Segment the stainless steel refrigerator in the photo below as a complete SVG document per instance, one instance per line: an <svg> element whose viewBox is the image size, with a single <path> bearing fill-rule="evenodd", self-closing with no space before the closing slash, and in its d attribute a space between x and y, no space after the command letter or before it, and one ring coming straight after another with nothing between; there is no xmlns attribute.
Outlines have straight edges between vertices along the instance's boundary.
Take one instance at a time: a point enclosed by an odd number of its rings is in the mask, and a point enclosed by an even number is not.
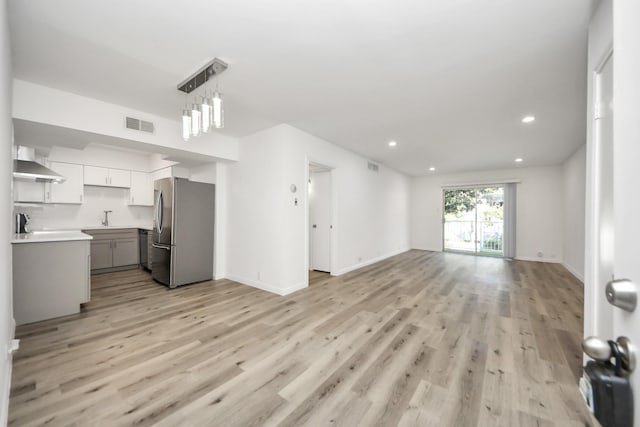
<svg viewBox="0 0 640 427"><path fill-rule="evenodd" d="M154 181L154 221L152 251L152 278L172 288L191 283L213 279L213 254L215 185L195 182L180 178L165 178Z"/></svg>

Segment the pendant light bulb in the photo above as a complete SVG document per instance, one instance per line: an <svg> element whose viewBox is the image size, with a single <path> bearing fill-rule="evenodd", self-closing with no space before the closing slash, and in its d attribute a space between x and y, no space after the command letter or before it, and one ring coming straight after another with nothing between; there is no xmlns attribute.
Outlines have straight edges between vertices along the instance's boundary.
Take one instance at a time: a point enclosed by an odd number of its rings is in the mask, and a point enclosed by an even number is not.
<svg viewBox="0 0 640 427"><path fill-rule="evenodd" d="M192 123L191 121L192 128L191 133L194 136L198 136L200 132L201 126L201 113L200 109L198 105L194 103L192 107L191 116Z"/></svg>
<svg viewBox="0 0 640 427"><path fill-rule="evenodd" d="M184 111L183 109L182 120L182 130L183 138L185 142L189 140L191 131L191 125L192 127L191 120L190 111L186 109Z"/></svg>
<svg viewBox="0 0 640 427"><path fill-rule="evenodd" d="M216 129L224 128L224 120L223 101L221 95L218 91L215 91L213 95L212 101L213 107L213 124Z"/></svg>
<svg viewBox="0 0 640 427"><path fill-rule="evenodd" d="M202 122L202 132L207 133L211 126L212 108L209 100L204 96L201 104L202 116L201 118Z"/></svg>

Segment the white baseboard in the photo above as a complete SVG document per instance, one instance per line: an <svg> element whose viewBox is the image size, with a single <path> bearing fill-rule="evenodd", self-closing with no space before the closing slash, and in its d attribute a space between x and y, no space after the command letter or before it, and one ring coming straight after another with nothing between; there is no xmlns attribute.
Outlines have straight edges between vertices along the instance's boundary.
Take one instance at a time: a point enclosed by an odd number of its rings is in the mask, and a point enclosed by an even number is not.
<svg viewBox="0 0 640 427"><path fill-rule="evenodd" d="M581 274L571 266L568 264L564 262L562 262L562 265L575 277L581 282L584 283L584 278L582 274Z"/></svg>
<svg viewBox="0 0 640 427"><path fill-rule="evenodd" d="M358 263L341 269L335 272L330 272L334 276L339 276L358 269L378 262L396 255L406 252L410 250L410 248L405 248L380 256L364 261Z"/></svg>
<svg viewBox="0 0 640 427"><path fill-rule="evenodd" d="M517 256L513 259L525 261L539 262L552 263L561 263L561 261L557 259L553 258L532 257L522 256Z"/></svg>
<svg viewBox="0 0 640 427"><path fill-rule="evenodd" d="M265 282L258 280L249 279L238 276L232 274L228 274L224 277L230 280L246 285L279 295L284 296L304 288L308 286L303 282L285 288L281 288Z"/></svg>
<svg viewBox="0 0 640 427"><path fill-rule="evenodd" d="M214 276L214 280L218 280L226 278L226 275L224 274L217 274Z"/></svg>

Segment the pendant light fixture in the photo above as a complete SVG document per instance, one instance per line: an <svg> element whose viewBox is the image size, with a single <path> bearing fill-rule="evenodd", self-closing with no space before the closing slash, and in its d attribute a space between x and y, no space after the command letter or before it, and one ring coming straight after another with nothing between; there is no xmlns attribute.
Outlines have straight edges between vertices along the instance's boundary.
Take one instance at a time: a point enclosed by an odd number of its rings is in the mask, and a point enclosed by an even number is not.
<svg viewBox="0 0 640 427"><path fill-rule="evenodd" d="M192 107L189 109L185 107L182 114L183 138L187 142L191 136L199 136L200 133L206 133L211 129L220 129L224 127L224 112L222 94L218 91L217 80L216 81L216 87L211 97L207 98L207 92L205 87L204 96L200 96L201 102L197 102L198 97L195 97ZM178 89L186 94L190 94L201 86L206 84L210 78L215 78L227 68L227 64L215 57L212 61L178 85Z"/></svg>
<svg viewBox="0 0 640 427"><path fill-rule="evenodd" d="M206 90L205 95L202 99L201 109L202 117L201 119L202 123L202 129L201 127L203 133L207 133L211 126L212 111L212 107L210 102L206 95Z"/></svg>
<svg viewBox="0 0 640 427"><path fill-rule="evenodd" d="M224 118L223 101L221 95L218 91L216 86L216 90L214 93L212 98L213 108L213 119L212 121L215 128L219 129L224 127Z"/></svg>
<svg viewBox="0 0 640 427"><path fill-rule="evenodd" d="M198 136L200 132L201 126L201 115L200 108L198 104L194 103L192 107L191 113L192 127L191 134L194 136Z"/></svg>
<svg viewBox="0 0 640 427"><path fill-rule="evenodd" d="M182 119L182 128L183 138L185 142L189 140L191 132L191 118L190 111L186 109L183 110Z"/></svg>

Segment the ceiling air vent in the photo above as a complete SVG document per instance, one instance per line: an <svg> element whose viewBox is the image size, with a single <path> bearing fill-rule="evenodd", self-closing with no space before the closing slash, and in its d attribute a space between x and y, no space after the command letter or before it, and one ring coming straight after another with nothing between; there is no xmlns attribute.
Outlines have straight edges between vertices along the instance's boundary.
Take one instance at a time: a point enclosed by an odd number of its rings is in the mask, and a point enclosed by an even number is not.
<svg viewBox="0 0 640 427"><path fill-rule="evenodd" d="M376 164L371 162L368 162L368 169L374 172L378 172L379 167L380 166Z"/></svg>
<svg viewBox="0 0 640 427"><path fill-rule="evenodd" d="M150 133L154 133L154 126L152 122L150 122L130 117L126 117L126 128L145 132Z"/></svg>

